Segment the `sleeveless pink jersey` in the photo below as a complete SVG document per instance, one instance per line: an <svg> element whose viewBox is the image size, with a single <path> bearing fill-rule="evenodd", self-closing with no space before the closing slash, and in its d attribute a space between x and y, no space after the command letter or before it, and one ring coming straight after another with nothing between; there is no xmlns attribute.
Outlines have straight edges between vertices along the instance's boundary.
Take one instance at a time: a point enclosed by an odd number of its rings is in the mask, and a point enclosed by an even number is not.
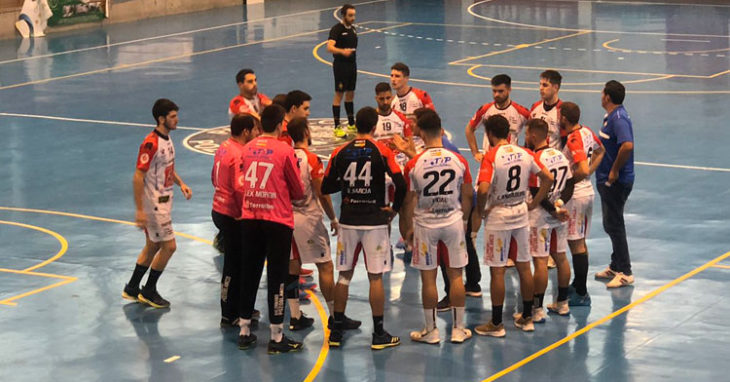
<svg viewBox="0 0 730 382"><path fill-rule="evenodd" d="M231 138L222 143L215 154L211 178L215 191L213 199L213 210L219 213L235 218L240 218L242 201L241 194L235 192L236 180L240 171L241 161L244 146Z"/></svg>

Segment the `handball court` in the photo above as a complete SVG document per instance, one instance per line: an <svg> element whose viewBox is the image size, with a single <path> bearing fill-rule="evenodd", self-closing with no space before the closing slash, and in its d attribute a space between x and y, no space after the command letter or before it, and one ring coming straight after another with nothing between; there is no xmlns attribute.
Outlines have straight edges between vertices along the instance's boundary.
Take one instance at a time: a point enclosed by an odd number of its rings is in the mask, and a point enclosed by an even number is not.
<svg viewBox="0 0 730 382"><path fill-rule="evenodd" d="M596 196L589 246L591 307L572 307L570 317L551 316L532 333L517 331L509 317L520 297L516 270L507 271L506 338L476 337L459 346L443 340L439 346L411 343L407 333L422 327L419 271L405 267L397 249L394 270L386 276L385 328L403 339L402 346L373 353L369 348L372 326L364 266L356 267L346 314L364 322L360 330L346 333L344 348L328 350L322 323L328 313L318 290L302 310L316 321L313 329L291 334L306 345L301 353L267 356L268 321L264 318L258 328L259 344L254 350L238 351L237 332L218 328L221 257L210 244L216 232L210 217L213 188L209 182L215 139L193 139L228 123L227 104L236 93L235 72L247 66L257 71L259 91L271 96L299 88L313 95L311 119L330 118L333 83L329 55L323 45L341 2L267 0L265 5L235 7L51 35L35 41L0 40L0 381L78 380L83 381L407 381L558 380L587 381L724 380L728 374L730 250L727 227L730 167L724 152L730 139L730 6L712 0L644 2L551 0L420 1L376 0L355 3L359 30L357 108L374 104L374 84L388 79L391 65L401 60L411 67L411 85L428 91L454 143L467 149L463 128L478 106L491 101L489 77L503 72L513 76L513 100L528 107L538 99L538 74L549 67L564 75L560 98L581 105L582 123L598 131L603 117L599 96L604 82L616 78L627 86L626 107L634 122L637 178L625 213L636 284L610 291L592 275L606 266L612 249L601 225L600 198ZM176 169L195 194L190 202L177 195L172 214L179 247L159 283L160 292L173 304L169 310L156 310L123 300L120 295L145 238L133 225L134 209L131 183L138 147L152 126L151 105L163 96L180 105L180 126L171 134L177 149ZM467 298L467 326L471 328L489 320L488 269L482 265L483 298ZM448 312L437 320L443 338L450 335ZM553 301L556 274L553 269L545 302ZM257 301L266 318L264 290ZM473 174L479 166L465 149ZM482 228L476 247L483 253Z"/></svg>

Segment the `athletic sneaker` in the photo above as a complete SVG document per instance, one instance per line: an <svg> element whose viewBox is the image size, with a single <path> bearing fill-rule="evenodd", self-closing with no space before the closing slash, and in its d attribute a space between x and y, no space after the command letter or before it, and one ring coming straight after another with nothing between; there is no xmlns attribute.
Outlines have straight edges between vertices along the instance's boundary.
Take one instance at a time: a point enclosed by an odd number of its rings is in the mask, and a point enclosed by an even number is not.
<svg viewBox="0 0 730 382"><path fill-rule="evenodd" d="M545 323L546 319L546 314L545 310L541 307L533 307L532 312L532 319L533 323L538 324L540 324Z"/></svg>
<svg viewBox="0 0 730 382"><path fill-rule="evenodd" d="M452 329L451 342L454 343L462 343L472 337L472 333L470 329L457 327Z"/></svg>
<svg viewBox="0 0 730 382"><path fill-rule="evenodd" d="M481 297L482 295L481 287L477 284L472 286L470 285L465 285L465 290L466 296L473 297Z"/></svg>
<svg viewBox="0 0 730 382"><path fill-rule="evenodd" d="M136 302L139 302L138 297L141 288L137 287L130 286L126 283L122 293L122 296L124 299Z"/></svg>
<svg viewBox="0 0 730 382"><path fill-rule="evenodd" d="M256 335L252 333L248 335L247 336L239 335L238 343L238 347L240 350L244 350L249 348L253 346L255 346L257 339Z"/></svg>
<svg viewBox="0 0 730 382"><path fill-rule="evenodd" d="M333 130L334 136L338 138L344 138L347 136L347 132L345 128L342 126L335 126Z"/></svg>
<svg viewBox="0 0 730 382"><path fill-rule="evenodd" d="M143 287L138 295L138 300L143 303L155 308L167 308L170 306L170 302L161 297L155 289L151 291Z"/></svg>
<svg viewBox="0 0 730 382"><path fill-rule="evenodd" d="M602 271L596 273L595 275L595 279L600 280L598 279L611 280L616 276L616 272L615 272L609 267L608 267Z"/></svg>
<svg viewBox="0 0 730 382"><path fill-rule="evenodd" d="M344 331L339 329L332 329L329 336L328 340L328 344L330 348L336 348L341 346L343 338L343 335Z"/></svg>
<svg viewBox="0 0 730 382"><path fill-rule="evenodd" d="M381 335L374 333L372 335L372 342L371 349L376 350L381 350L386 348L393 347L400 345L400 338L396 336L391 336L388 332L384 331Z"/></svg>
<svg viewBox="0 0 730 382"><path fill-rule="evenodd" d="M514 321L514 325L519 328L523 331L528 332L534 332L534 326L532 317L525 318L521 313L516 313L513 315Z"/></svg>
<svg viewBox="0 0 730 382"><path fill-rule="evenodd" d="M611 288L615 288L627 286L634 284L634 275L626 275L621 272L617 272L612 280L606 284L606 287Z"/></svg>
<svg viewBox="0 0 730 382"><path fill-rule="evenodd" d="M552 269L556 268L556 264L552 256L548 256L548 260L547 265L548 269Z"/></svg>
<svg viewBox="0 0 730 382"><path fill-rule="evenodd" d="M304 345L300 342L294 341L282 334L282 339L279 343L272 340L269 341L267 350L269 354L279 354L291 352L297 352L301 350Z"/></svg>
<svg viewBox="0 0 730 382"><path fill-rule="evenodd" d="M411 263L412 257L413 251L412 253L412 248L406 248L404 251L403 256L403 260L405 265L409 265Z"/></svg>
<svg viewBox="0 0 730 382"><path fill-rule="evenodd" d="M352 124L354 125L349 125L347 126L347 130L352 133L357 133L357 129L356 125Z"/></svg>
<svg viewBox="0 0 730 382"><path fill-rule="evenodd" d="M439 312L443 312L450 311L451 309L450 301L448 296L446 296L440 300L437 305L437 311Z"/></svg>
<svg viewBox="0 0 730 382"><path fill-rule="evenodd" d="M362 322L357 320L352 319L346 316L345 317L345 321L343 322L342 329L345 330L355 330L359 328L361 326ZM334 326L334 319L331 315L328 320L328 329L333 330Z"/></svg>
<svg viewBox="0 0 730 382"><path fill-rule="evenodd" d="M569 315L570 311L568 300L564 300L566 301L558 301L547 305L547 308L550 313L554 313L562 316L566 316Z"/></svg>
<svg viewBox="0 0 730 382"><path fill-rule="evenodd" d="M488 323L475 327L475 332L480 335L486 336L499 337L497 338L505 337L506 333L503 322L498 325L494 325L491 320Z"/></svg>
<svg viewBox="0 0 730 382"><path fill-rule="evenodd" d="M407 246L407 244L403 238L401 237L395 247L396 248L401 250L405 250Z"/></svg>
<svg viewBox="0 0 730 382"><path fill-rule="evenodd" d="M506 267L511 268L511 267L515 267L515 261L510 258L508 258L506 262Z"/></svg>
<svg viewBox="0 0 730 382"><path fill-rule="evenodd" d="M584 296L578 295L575 289L572 285L569 288L569 297L568 302L569 306L591 306L591 300L589 292Z"/></svg>
<svg viewBox="0 0 730 382"><path fill-rule="evenodd" d="M294 331L302 330L313 326L314 320L313 318L306 317L303 311L298 319L294 318L290 318L289 330Z"/></svg>
<svg viewBox="0 0 730 382"><path fill-rule="evenodd" d="M439 331L437 327L429 331L424 328L422 331L414 331L410 333L410 337L412 341L420 342L430 344L438 344L440 341Z"/></svg>

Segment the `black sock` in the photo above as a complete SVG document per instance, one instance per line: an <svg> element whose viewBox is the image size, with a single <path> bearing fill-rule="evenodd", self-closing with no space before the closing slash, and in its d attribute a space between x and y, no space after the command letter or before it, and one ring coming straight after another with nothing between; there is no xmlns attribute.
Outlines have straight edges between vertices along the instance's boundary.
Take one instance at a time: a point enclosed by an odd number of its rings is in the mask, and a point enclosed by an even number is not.
<svg viewBox="0 0 730 382"><path fill-rule="evenodd" d="M523 318L527 318L531 317L532 313L533 300L523 300L523 309L522 316Z"/></svg>
<svg viewBox="0 0 730 382"><path fill-rule="evenodd" d="M384 320L383 316L373 316L374 330L375 334L380 335L384 334L383 321Z"/></svg>
<svg viewBox="0 0 730 382"><path fill-rule="evenodd" d="M538 308L543 306L544 298L544 293L542 294L535 294L534 296L534 300L533 305Z"/></svg>
<svg viewBox="0 0 730 382"><path fill-rule="evenodd" d="M333 105L332 108L333 117L335 125L335 127L339 127L340 123L340 112L341 108L338 104L337 106Z"/></svg>
<svg viewBox="0 0 730 382"><path fill-rule="evenodd" d="M355 125L354 114L354 103L352 102L347 102L347 101L344 103L347 115L349 125Z"/></svg>
<svg viewBox="0 0 730 382"><path fill-rule="evenodd" d="M558 287L558 294L557 301L564 301L568 299L568 294L569 288L567 287Z"/></svg>
<svg viewBox="0 0 730 382"><path fill-rule="evenodd" d="M138 288L141 281L144 275L148 269L150 267L144 265L136 264L132 275L128 283L128 286L136 288Z"/></svg>
<svg viewBox="0 0 730 382"><path fill-rule="evenodd" d="M299 275L294 275L288 274L287 278L285 290L285 297L288 299L299 299Z"/></svg>
<svg viewBox="0 0 730 382"><path fill-rule="evenodd" d="M503 306L499 305L501 306L492 306L492 323L497 326L502 323L503 307Z"/></svg>
<svg viewBox="0 0 730 382"><path fill-rule="evenodd" d="M150 273L144 288L148 290L155 291L156 291L156 285L158 280L160 276L163 271L162 270L158 271L153 269L150 269Z"/></svg>
<svg viewBox="0 0 730 382"><path fill-rule="evenodd" d="M588 269L588 253L587 252L583 253L577 253L572 255L573 265L575 275L574 278L573 285L576 290L576 293L581 296L585 296L587 292L587 288L586 284Z"/></svg>

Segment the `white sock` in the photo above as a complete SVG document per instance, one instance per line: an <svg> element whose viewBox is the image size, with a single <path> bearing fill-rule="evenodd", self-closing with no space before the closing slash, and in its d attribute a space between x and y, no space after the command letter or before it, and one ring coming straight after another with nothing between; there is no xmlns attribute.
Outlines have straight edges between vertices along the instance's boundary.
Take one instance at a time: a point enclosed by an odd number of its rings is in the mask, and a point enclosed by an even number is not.
<svg viewBox="0 0 730 382"><path fill-rule="evenodd" d="M240 318L238 322L240 327L240 335L242 336L246 336L250 335L250 329L251 319L244 319Z"/></svg>
<svg viewBox="0 0 730 382"><path fill-rule="evenodd" d="M299 299L287 299L289 307L290 307L291 318L298 319L301 317L301 313L300 308Z"/></svg>
<svg viewBox="0 0 730 382"><path fill-rule="evenodd" d="M436 328L435 319L436 311L435 307L431 309L424 309L423 308L426 325L425 327L427 331L430 331Z"/></svg>
<svg viewBox="0 0 730 382"><path fill-rule="evenodd" d="M465 307L454 307L452 308L453 320L453 326L457 328L464 328L464 321Z"/></svg>
<svg viewBox="0 0 730 382"><path fill-rule="evenodd" d="M283 324L270 324L271 339L275 342L281 342L283 337Z"/></svg>
<svg viewBox="0 0 730 382"><path fill-rule="evenodd" d="M334 317L334 301L327 301L326 303L328 308L329 314L330 317Z"/></svg>

